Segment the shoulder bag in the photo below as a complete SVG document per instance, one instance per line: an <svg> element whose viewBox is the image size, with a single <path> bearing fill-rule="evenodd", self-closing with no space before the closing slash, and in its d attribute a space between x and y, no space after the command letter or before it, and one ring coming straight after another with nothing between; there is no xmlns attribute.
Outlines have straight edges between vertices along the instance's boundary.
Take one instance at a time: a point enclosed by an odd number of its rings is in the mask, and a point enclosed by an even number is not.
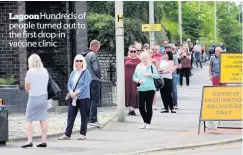
<svg viewBox="0 0 243 155"><path fill-rule="evenodd" d="M156 88L156 91L160 90L164 85L164 81L163 78L160 77L161 78L157 79L152 78L154 79L154 83ZM151 64L151 71L153 75L153 68Z"/></svg>
<svg viewBox="0 0 243 155"><path fill-rule="evenodd" d="M60 92L61 94L61 91L57 84L56 84L50 75L49 73L48 87L47 85L48 99L48 100L53 98L56 97Z"/></svg>

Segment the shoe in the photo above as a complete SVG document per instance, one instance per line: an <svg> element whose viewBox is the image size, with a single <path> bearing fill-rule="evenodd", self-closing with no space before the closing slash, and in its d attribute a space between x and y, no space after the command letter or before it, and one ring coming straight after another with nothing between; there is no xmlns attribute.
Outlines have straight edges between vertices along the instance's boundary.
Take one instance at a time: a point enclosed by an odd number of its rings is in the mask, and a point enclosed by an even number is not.
<svg viewBox="0 0 243 155"><path fill-rule="evenodd" d="M181 85L180 88L183 88Z"/></svg>
<svg viewBox="0 0 243 155"><path fill-rule="evenodd" d="M86 139L86 136L81 134L79 138L78 139L78 140L82 140Z"/></svg>
<svg viewBox="0 0 243 155"><path fill-rule="evenodd" d="M134 110L133 110L129 112L131 114L129 115L135 116L136 114Z"/></svg>
<svg viewBox="0 0 243 155"><path fill-rule="evenodd" d="M160 112L162 113L169 113L169 111L167 110L163 111Z"/></svg>
<svg viewBox="0 0 243 155"><path fill-rule="evenodd" d="M147 124L145 129L147 130L151 129L151 128L150 124Z"/></svg>
<svg viewBox="0 0 243 155"><path fill-rule="evenodd" d="M38 145L36 146L38 147L47 147L47 143L42 143Z"/></svg>
<svg viewBox="0 0 243 155"><path fill-rule="evenodd" d="M93 122L95 123L89 123L90 126L98 126L99 128L100 124L97 122Z"/></svg>
<svg viewBox="0 0 243 155"><path fill-rule="evenodd" d="M176 109L178 109L178 104L177 104L173 107Z"/></svg>
<svg viewBox="0 0 243 155"><path fill-rule="evenodd" d="M72 138L65 135L62 136L57 139L60 140L70 140Z"/></svg>
<svg viewBox="0 0 243 155"><path fill-rule="evenodd" d="M153 110L157 110L157 109L156 105L153 105Z"/></svg>
<svg viewBox="0 0 243 155"><path fill-rule="evenodd" d="M171 110L171 113L176 113L176 111Z"/></svg>
<svg viewBox="0 0 243 155"><path fill-rule="evenodd" d="M139 129L145 129L147 125L145 122Z"/></svg>
<svg viewBox="0 0 243 155"><path fill-rule="evenodd" d="M30 143L26 143L26 144L21 146L22 148L33 147L33 143L32 142Z"/></svg>

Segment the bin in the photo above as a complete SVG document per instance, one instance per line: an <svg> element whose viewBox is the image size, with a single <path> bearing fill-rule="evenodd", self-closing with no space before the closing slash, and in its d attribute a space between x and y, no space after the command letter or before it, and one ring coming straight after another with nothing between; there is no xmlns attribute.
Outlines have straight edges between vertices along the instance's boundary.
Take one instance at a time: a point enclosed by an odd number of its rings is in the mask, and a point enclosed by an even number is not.
<svg viewBox="0 0 243 155"><path fill-rule="evenodd" d="M0 105L0 145L6 145L6 141L7 142L9 137L8 134L8 110L7 106L3 105Z"/></svg>

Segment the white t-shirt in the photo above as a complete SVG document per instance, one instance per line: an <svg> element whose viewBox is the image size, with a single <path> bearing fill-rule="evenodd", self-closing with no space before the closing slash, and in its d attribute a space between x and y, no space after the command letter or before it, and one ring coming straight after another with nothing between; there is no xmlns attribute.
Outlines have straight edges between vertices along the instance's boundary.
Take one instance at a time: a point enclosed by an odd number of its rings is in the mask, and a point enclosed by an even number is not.
<svg viewBox="0 0 243 155"><path fill-rule="evenodd" d="M200 52L201 50L201 45L194 45L195 52Z"/></svg>
<svg viewBox="0 0 243 155"><path fill-rule="evenodd" d="M30 85L29 97L30 96L39 96L46 95L47 93L47 88L49 77L47 70L44 68L35 69L37 68L33 69L31 69L27 71L25 79L25 83L29 83Z"/></svg>
<svg viewBox="0 0 243 155"><path fill-rule="evenodd" d="M165 70L166 71L168 69L169 61L161 61L160 66L160 70ZM161 76L161 77L169 79L172 79L172 72L164 74L160 74Z"/></svg>

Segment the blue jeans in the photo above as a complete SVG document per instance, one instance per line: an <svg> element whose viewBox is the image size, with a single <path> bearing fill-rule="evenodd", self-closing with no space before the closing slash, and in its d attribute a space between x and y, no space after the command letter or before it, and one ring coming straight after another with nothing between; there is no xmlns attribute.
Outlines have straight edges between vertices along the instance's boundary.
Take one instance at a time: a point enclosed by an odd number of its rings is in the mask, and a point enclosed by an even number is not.
<svg viewBox="0 0 243 155"><path fill-rule="evenodd" d="M179 76L175 73L172 74L173 86L172 96L173 98L173 104L176 105L177 105L177 99L178 101L177 93L177 89L178 77Z"/></svg>

